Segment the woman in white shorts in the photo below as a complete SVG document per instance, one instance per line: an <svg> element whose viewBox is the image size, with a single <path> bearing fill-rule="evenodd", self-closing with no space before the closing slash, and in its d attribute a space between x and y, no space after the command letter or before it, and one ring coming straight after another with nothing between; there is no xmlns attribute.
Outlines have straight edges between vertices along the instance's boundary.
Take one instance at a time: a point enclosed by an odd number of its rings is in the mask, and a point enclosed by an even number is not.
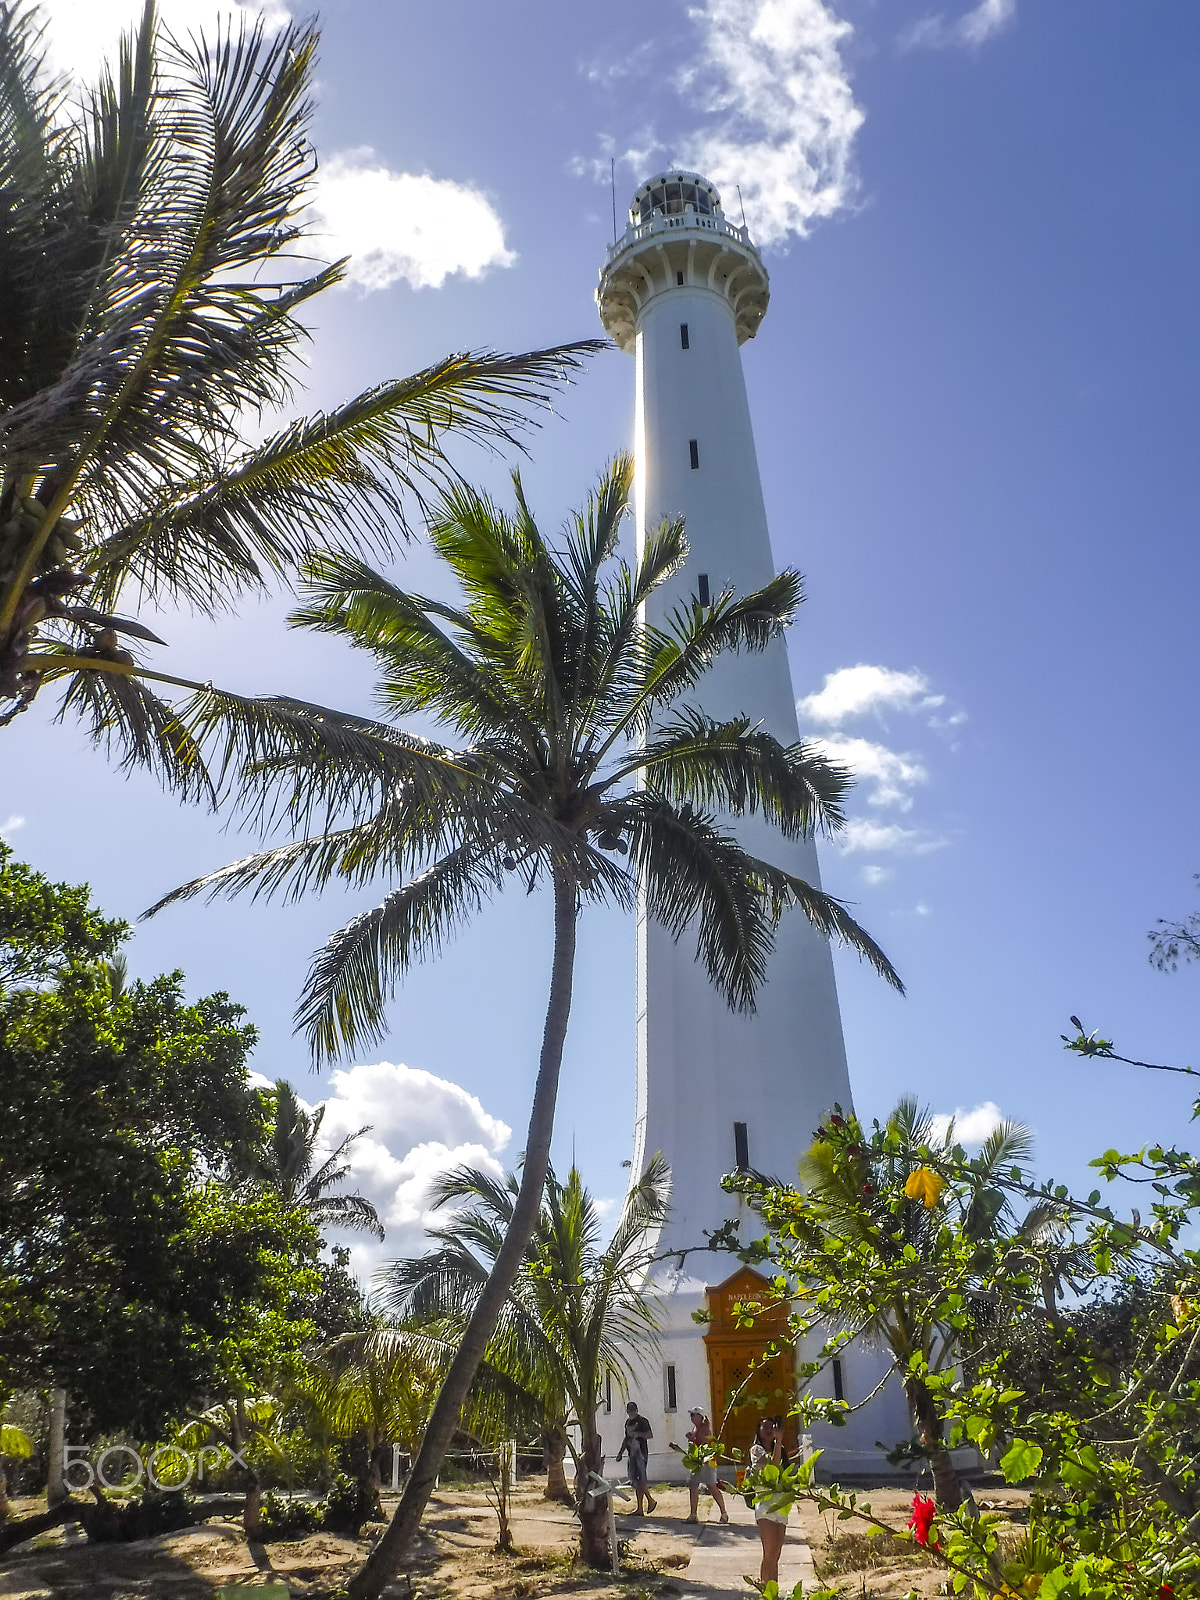
<svg viewBox="0 0 1200 1600"><path fill-rule="evenodd" d="M755 1503L754 1513L763 1551L759 1580L764 1583L778 1579L779 1562L786 1535L786 1524L791 1501L788 1495L776 1495ZM750 1469L753 1476L769 1461L780 1467L789 1465L789 1455L783 1445L782 1422L780 1417L764 1417L759 1421L750 1453Z"/></svg>

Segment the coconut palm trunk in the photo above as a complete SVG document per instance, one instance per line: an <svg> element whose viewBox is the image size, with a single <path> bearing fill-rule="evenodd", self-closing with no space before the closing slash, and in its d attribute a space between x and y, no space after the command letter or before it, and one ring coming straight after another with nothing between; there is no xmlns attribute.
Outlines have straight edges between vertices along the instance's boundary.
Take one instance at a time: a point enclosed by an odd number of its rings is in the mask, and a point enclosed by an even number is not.
<svg viewBox="0 0 1200 1600"><path fill-rule="evenodd" d="M962 1504L966 1496L949 1452L945 1445L942 1420L927 1387L920 1379L910 1378L905 1385L905 1391L921 1447L928 1459L933 1480L935 1496L939 1509L954 1510Z"/></svg>
<svg viewBox="0 0 1200 1600"><path fill-rule="evenodd" d="M247 1466L243 1469L247 1475L247 1479L243 1515L243 1528L248 1540L260 1540L263 1532L262 1517L262 1488L260 1479L255 1469ZM241 1455L252 1435L246 1416L244 1396L238 1395L231 1422L232 1448L235 1455Z"/></svg>
<svg viewBox="0 0 1200 1600"><path fill-rule="evenodd" d="M583 1561L593 1566L606 1566L610 1558L608 1531L608 1497L589 1497L589 1476L592 1472L602 1477L603 1454L601 1437L595 1428L594 1416L584 1424L582 1446L579 1454L576 1478L576 1496L581 1526L580 1553Z"/></svg>
<svg viewBox="0 0 1200 1600"><path fill-rule="evenodd" d="M464 1333L455 1358L443 1382L398 1507L379 1545L348 1587L349 1600L376 1600L395 1574L420 1523L474 1379L515 1279L537 1220L548 1170L558 1085L572 996L577 914L575 890L564 873L554 873L554 941L551 980L539 1066L527 1136L520 1187L506 1237Z"/></svg>
<svg viewBox="0 0 1200 1600"><path fill-rule="evenodd" d="M572 1504L571 1490L566 1477L564 1462L567 1452L567 1438L557 1426L548 1426L543 1429L543 1446L546 1469L546 1483L543 1495L544 1500Z"/></svg>
<svg viewBox="0 0 1200 1600"><path fill-rule="evenodd" d="M68 1490L65 1483L63 1466L66 1431L65 1423L67 1398L66 1391L60 1388L50 1390L49 1405L47 1497L48 1508L53 1509L62 1504L68 1499Z"/></svg>

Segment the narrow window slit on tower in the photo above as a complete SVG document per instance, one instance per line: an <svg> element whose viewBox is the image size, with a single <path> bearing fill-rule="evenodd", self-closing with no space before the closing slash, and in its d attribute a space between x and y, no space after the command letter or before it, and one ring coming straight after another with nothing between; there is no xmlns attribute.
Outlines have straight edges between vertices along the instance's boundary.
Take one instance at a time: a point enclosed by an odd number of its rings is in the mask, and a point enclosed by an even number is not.
<svg viewBox="0 0 1200 1600"><path fill-rule="evenodd" d="M699 465L699 460L698 441L692 438L689 442L690 465L692 469L698 469Z"/></svg>
<svg viewBox="0 0 1200 1600"><path fill-rule="evenodd" d="M679 286L683 286L684 282L684 274L681 270L676 272L677 284Z"/></svg>
<svg viewBox="0 0 1200 1600"><path fill-rule="evenodd" d="M687 351L690 347L689 327L687 323L680 323L680 330L681 348Z"/></svg>
<svg viewBox="0 0 1200 1600"><path fill-rule="evenodd" d="M605 1409L606 1413L611 1413L612 1409L612 1381L611 1372L605 1376Z"/></svg>
<svg viewBox="0 0 1200 1600"><path fill-rule="evenodd" d="M710 591L709 578L705 572L698 575L698 595L700 604L706 606L710 604ZM736 1124L735 1126L744 1128L744 1124Z"/></svg>
<svg viewBox="0 0 1200 1600"><path fill-rule="evenodd" d="M833 1398L840 1402L844 1401L844 1391L842 1361L835 1357L831 1363L833 1386L834 1393Z"/></svg>
<svg viewBox="0 0 1200 1600"><path fill-rule="evenodd" d="M676 1367L674 1363L668 1363L665 1367L665 1410L672 1412L677 1409Z"/></svg>
<svg viewBox="0 0 1200 1600"><path fill-rule="evenodd" d="M736 1169L740 1171L749 1171L747 1126L746 1122L734 1122L735 1157ZM703 586L707 590L707 579L702 577ZM702 595L702 599L706 600L706 596Z"/></svg>

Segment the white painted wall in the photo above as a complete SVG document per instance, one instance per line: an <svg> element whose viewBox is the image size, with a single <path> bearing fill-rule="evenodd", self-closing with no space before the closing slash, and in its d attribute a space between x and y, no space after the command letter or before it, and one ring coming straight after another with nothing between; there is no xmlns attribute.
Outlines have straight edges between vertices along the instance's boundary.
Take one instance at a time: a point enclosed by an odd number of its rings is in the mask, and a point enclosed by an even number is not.
<svg viewBox="0 0 1200 1600"><path fill-rule="evenodd" d="M648 1467L651 1483L683 1481L681 1457L669 1448L672 1441L686 1448L690 1406L700 1404L711 1412L703 1329L692 1321L692 1313L705 1308L703 1292L690 1290L664 1295L659 1302L661 1348L652 1358L637 1362L626 1396L613 1386L611 1413L601 1408L598 1421L604 1443L606 1476L622 1478L625 1466L615 1460L623 1435L625 1400L632 1397L655 1431ZM823 1451L816 1473L822 1481L854 1477L886 1478L891 1473L875 1441L883 1441L890 1447L911 1434L911 1426L900 1386L892 1378L861 1412L851 1413L844 1428L818 1427L811 1430L814 1447ZM843 1353L843 1396L852 1406L871 1394L881 1379L885 1363L880 1351L857 1344ZM676 1410L666 1410L665 1373L668 1362L676 1365ZM833 1398L832 1377L827 1373L813 1384L814 1395ZM799 1357L806 1360L820 1348L821 1337L815 1333L800 1348ZM736 1466L732 1462L723 1469L726 1481L735 1482ZM713 1417L714 1428L720 1428L721 1418Z"/></svg>
<svg viewBox="0 0 1200 1600"><path fill-rule="evenodd" d="M753 1015L735 1015L709 981L688 933L677 943L657 924L639 917L638 1063L634 1171L660 1149L674 1171L672 1211L660 1248L695 1247L736 1208L715 1181L734 1167L734 1122L746 1122L751 1166L793 1180L798 1158L834 1102L850 1105L850 1088L830 949L797 912L783 920L767 986ZM666 286L643 309L637 331L637 526L639 546L662 517L683 514L691 551L687 563L653 598L648 618L659 625L675 606L695 596L700 573L706 573L714 596L727 584L744 593L763 586L775 573L733 314L726 297L702 287ZM697 698L713 717L747 713L786 743L797 738L797 722L785 642L780 638L763 653L724 656L704 679ZM732 824L747 848L818 884L819 872L813 841L785 841L758 818ZM686 1276L718 1281L729 1274L729 1259L690 1257ZM691 439L697 440L699 467L690 467ZM681 347L680 323L688 325L689 349Z"/></svg>
<svg viewBox="0 0 1200 1600"><path fill-rule="evenodd" d="M784 919L756 1013L732 1013L695 958L694 935L676 941L643 914L638 918L637 1075L633 1176L660 1150L673 1170L672 1212L657 1243L661 1350L638 1366L629 1392L655 1429L651 1479L678 1480L683 1474L669 1443L683 1443L692 1403L712 1409L703 1332L691 1315L705 1306L704 1290L731 1275L734 1258L703 1250L704 1235L746 1207L720 1190L719 1177L735 1168L734 1123L746 1123L749 1165L793 1182L799 1158L835 1102L849 1108L851 1097L831 951L798 911ZM655 624L698 594L699 574L707 574L713 598L727 585L744 594L765 585L775 574L737 332L753 333L766 298L766 272L745 238L689 236L686 222L667 241L631 231L609 256L599 294L602 316L625 349L634 316L636 372L637 546L664 516L684 515L691 550L686 566L655 594L647 614ZM748 714L786 744L798 736L786 643L781 638L762 653L723 657L704 679L696 700L714 717ZM892 1444L910 1433L903 1397L893 1383L865 1412L816 1438L833 1473L874 1473L884 1469L876 1439ZM747 848L819 886L814 842L784 840L758 819L727 820ZM844 1360L846 1399L860 1399L876 1385L885 1367L878 1352L855 1349ZM609 1470L622 1440L625 1398L614 1391L612 1412L600 1414ZM677 1410L666 1410L665 1368L675 1365ZM691 467L689 441L697 442L698 467ZM745 1218L742 1237L753 1237L754 1218Z"/></svg>

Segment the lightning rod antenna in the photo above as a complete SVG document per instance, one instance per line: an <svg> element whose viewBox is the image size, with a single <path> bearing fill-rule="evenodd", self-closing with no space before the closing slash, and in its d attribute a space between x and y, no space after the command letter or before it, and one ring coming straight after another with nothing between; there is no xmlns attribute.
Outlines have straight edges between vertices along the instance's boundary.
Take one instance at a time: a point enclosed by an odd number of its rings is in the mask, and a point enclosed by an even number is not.
<svg viewBox="0 0 1200 1600"><path fill-rule="evenodd" d="M740 185L735 185L739 201L739 206L741 211L742 227L746 228L746 221Z"/></svg>

